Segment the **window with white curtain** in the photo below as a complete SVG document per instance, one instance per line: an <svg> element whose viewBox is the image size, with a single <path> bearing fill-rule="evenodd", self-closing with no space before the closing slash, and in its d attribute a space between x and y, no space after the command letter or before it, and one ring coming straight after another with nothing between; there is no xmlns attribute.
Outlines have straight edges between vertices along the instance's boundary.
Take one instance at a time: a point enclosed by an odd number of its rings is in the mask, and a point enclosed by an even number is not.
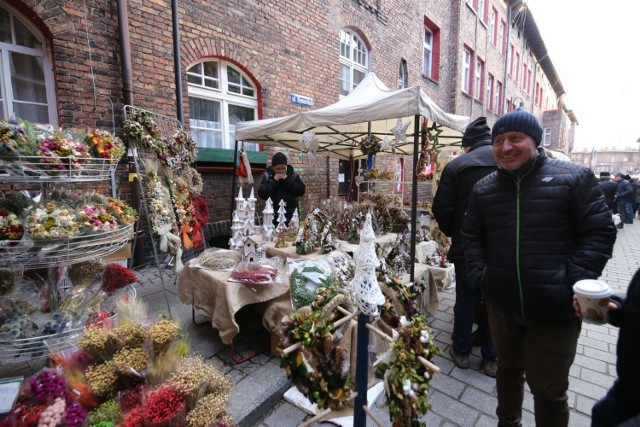
<svg viewBox="0 0 640 427"><path fill-rule="evenodd" d="M20 118L31 122L57 124L57 119L52 59L45 39L33 25L17 11L6 5L0 5L0 118Z"/></svg>
<svg viewBox="0 0 640 427"><path fill-rule="evenodd" d="M189 114L191 135L198 147L207 148L220 148L227 149L234 148L235 138L235 125L239 122L257 119L257 89L248 76L229 62L219 59L207 59L193 65L187 69L187 75L190 110ZM257 150L257 144L244 144L247 150Z"/></svg>
<svg viewBox="0 0 640 427"><path fill-rule="evenodd" d="M433 33L430 29L426 28L424 30L423 53L423 75L430 77L432 76L433 52Z"/></svg>
<svg viewBox="0 0 640 427"><path fill-rule="evenodd" d="M463 60L463 68L462 91L467 94L470 94L471 86L471 73L472 53L469 49L465 48L463 54L464 55Z"/></svg>
<svg viewBox="0 0 640 427"><path fill-rule="evenodd" d="M352 30L345 29L340 31L340 52L339 56L340 68L340 96L346 96L360 83L368 72L369 52L363 40Z"/></svg>

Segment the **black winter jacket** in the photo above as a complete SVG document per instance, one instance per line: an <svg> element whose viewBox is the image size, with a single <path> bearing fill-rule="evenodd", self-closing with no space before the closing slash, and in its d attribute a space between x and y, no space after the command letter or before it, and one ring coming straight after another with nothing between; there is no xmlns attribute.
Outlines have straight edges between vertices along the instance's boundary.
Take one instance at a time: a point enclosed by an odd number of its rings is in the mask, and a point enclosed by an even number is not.
<svg viewBox="0 0 640 427"><path fill-rule="evenodd" d="M469 194L474 185L482 178L497 169L491 145L491 139L475 144L468 153L464 154L448 163L443 170L438 188L433 200L432 211L441 231L451 238L452 242L448 255L449 260L453 262L464 262L464 247L460 233L460 229L465 215Z"/></svg>
<svg viewBox="0 0 640 427"><path fill-rule="evenodd" d="M275 172L272 167L268 167L264 173L258 190L258 194L260 198L265 200L271 198L275 212L274 219L274 225L277 224L278 212L280 200L284 200L286 204L286 224L288 225L297 206L296 198L304 194L306 187L297 173L296 173L291 165L287 165L287 176L286 180L274 181Z"/></svg>
<svg viewBox="0 0 640 427"><path fill-rule="evenodd" d="M611 256L616 236L616 230L602 193L592 172L584 167L571 162L549 159L540 148L536 157L516 171L511 172L500 169L479 181L471 193L462 230L469 281L473 285L480 285L488 302L500 310L527 320L542 322L567 321L575 317L572 305L572 284L581 279L594 279L600 276L607 261Z"/></svg>

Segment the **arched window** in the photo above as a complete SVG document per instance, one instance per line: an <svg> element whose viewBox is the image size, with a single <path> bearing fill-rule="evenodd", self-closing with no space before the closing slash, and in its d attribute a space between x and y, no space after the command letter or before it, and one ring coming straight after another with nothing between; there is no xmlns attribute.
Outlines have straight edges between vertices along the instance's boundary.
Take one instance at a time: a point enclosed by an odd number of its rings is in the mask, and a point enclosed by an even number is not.
<svg viewBox="0 0 640 427"><path fill-rule="evenodd" d="M350 30L340 30L340 54L339 58L340 64L340 96L348 95L366 75L368 71L369 53L365 44L361 38L354 32Z"/></svg>
<svg viewBox="0 0 640 427"><path fill-rule="evenodd" d="M45 39L29 21L25 19L17 12L3 5L0 9L0 118L21 118L32 122L57 124L57 116L55 107L54 80L51 57L46 48Z"/></svg>
<svg viewBox="0 0 640 427"><path fill-rule="evenodd" d="M190 125L191 135L198 147L209 148L220 148L229 149L234 147L234 136L236 123L243 121L253 120L257 118L257 88L246 75L231 63L220 59L207 59L193 65L187 69L187 75L190 111ZM257 150L257 144L245 144L246 150Z"/></svg>

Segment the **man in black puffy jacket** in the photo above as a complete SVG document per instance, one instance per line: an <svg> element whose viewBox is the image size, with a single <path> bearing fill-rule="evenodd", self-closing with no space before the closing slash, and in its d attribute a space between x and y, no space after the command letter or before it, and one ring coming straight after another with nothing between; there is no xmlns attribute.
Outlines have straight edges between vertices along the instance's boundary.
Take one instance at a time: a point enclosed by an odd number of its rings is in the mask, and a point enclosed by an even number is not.
<svg viewBox="0 0 640 427"><path fill-rule="evenodd" d="M448 163L442 172L439 185L433 201L432 212L441 231L451 238L451 245L447 258L455 264L456 280L456 299L454 307L454 328L452 338L452 345L449 352L456 366L466 370L470 365L469 358L473 344L472 331L474 320L478 323L477 334L486 337L481 349L483 359L481 370L487 375L495 377L496 371L495 352L486 321L486 313L484 305L480 304L481 295L478 288L471 288L467 278L463 244L460 231L467 205L468 196L475 183L485 176L497 169L491 146L491 134L485 117L479 117L466 127L462 140L462 147L466 154L456 158Z"/></svg>
<svg viewBox="0 0 640 427"><path fill-rule="evenodd" d="M577 280L598 278L612 253L616 232L609 210L593 173L585 167L565 161L549 159L539 147L543 131L535 116L520 108L499 118L492 130L493 153L499 170L478 181L471 194L462 228L469 281L481 286L486 300L490 326L497 357L498 369L496 378L498 397L497 414L500 426L521 426L521 418L525 377L533 395L536 425L548 427L567 426L569 418L567 395L569 369L574 359L581 325L572 308L572 286Z"/></svg>
<svg viewBox="0 0 640 427"><path fill-rule="evenodd" d="M292 166L287 164L287 158L282 152L278 152L273 155L271 165L264 173L258 191L259 197L264 200L271 198L275 212L278 212L280 200L284 200L286 205L285 210L286 224L288 225L297 206L297 197L304 195L306 187L298 174L294 170ZM275 227L278 223L278 216L276 213L273 220Z"/></svg>

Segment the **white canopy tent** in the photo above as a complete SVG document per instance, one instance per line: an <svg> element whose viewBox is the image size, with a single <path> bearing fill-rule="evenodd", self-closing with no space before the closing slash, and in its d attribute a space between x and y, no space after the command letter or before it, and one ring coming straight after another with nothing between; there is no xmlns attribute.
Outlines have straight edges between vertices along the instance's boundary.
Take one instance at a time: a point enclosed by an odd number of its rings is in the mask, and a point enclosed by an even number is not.
<svg viewBox="0 0 640 427"><path fill-rule="evenodd" d="M349 160L365 157L360 150L358 144L361 138L371 133L382 138L386 135L393 137L390 129L394 127L399 117L406 123L411 122L413 126L409 126L407 136L415 136L415 116L424 117L431 123L435 122L442 126L443 131L440 135L440 142L445 145L457 144L461 141L462 134L469 121L469 117L446 113L431 100L419 86L396 90L391 90L382 83L373 72L370 72L349 95L335 103L316 110L300 112L289 116L237 123L234 137L239 141L256 142L260 144L300 149L300 137L306 131L314 131L319 143L318 153L325 154L335 158ZM396 145L396 154L413 154L414 141L409 139Z"/></svg>
<svg viewBox="0 0 640 427"><path fill-rule="evenodd" d="M470 121L469 117L446 113L417 86L403 89L391 90L379 80L374 73L370 72L351 93L334 104L315 110L302 112L284 117L236 123L235 136L236 141L255 142L265 145L285 147L301 151L300 138L305 131L313 131L318 141L317 153L340 159L351 160L366 157L360 150L359 143L362 137L372 134L382 138L387 135L393 139L392 129L400 118L405 123L411 122L407 130L407 139L396 143L395 154L413 155L413 165L417 164L420 145L420 128L422 117L426 118L429 126L434 122L441 126L439 143L446 146L460 143L465 128ZM417 223L417 173L414 168L413 173L411 226L415 231ZM411 233L411 259L415 258L415 233ZM413 262L409 278L414 279ZM390 148L382 152L394 152Z"/></svg>

